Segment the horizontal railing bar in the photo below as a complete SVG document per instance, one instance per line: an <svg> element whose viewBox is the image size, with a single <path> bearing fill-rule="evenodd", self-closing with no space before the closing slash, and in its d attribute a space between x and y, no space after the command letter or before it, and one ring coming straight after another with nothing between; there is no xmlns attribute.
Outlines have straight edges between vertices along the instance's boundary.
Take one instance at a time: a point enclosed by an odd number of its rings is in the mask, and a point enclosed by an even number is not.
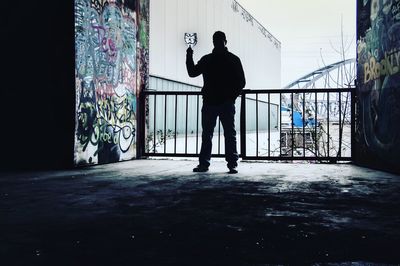
<svg viewBox="0 0 400 266"><path fill-rule="evenodd" d="M344 88L324 89L320 89L316 88L318 89L270 89L256 90L246 89L242 90L242 94L268 94L266 93L274 94L297 93L325 93L350 92L354 89L352 88ZM201 91L156 91L152 90L150 91L148 90L143 92L147 95L201 95Z"/></svg>
<svg viewBox="0 0 400 266"><path fill-rule="evenodd" d="M201 92L199 91L157 91L151 90L153 91L142 91L147 95L185 95L183 96L190 95L201 95Z"/></svg>
<svg viewBox="0 0 400 266"><path fill-rule="evenodd" d="M149 157L198 157L199 155L200 154L188 153L189 154L181 153L152 153L146 152L148 153L144 153L144 156ZM225 158L225 155L223 154L212 154L211 156L215 158Z"/></svg>
<svg viewBox="0 0 400 266"><path fill-rule="evenodd" d="M352 157L281 157L277 156L273 157L263 156L247 156L245 157L241 157L243 161L244 160L262 160L281 161L308 161L312 160L321 161L352 161Z"/></svg>
<svg viewBox="0 0 400 266"><path fill-rule="evenodd" d="M277 156L273 157L263 156L248 156L244 157L240 155L238 156L244 160L259 160L282 161L308 161L312 160L319 161L352 161L352 157L281 157ZM179 153L145 153L144 156L149 157L198 157L199 155L200 154L195 154L187 153L189 154ZM223 154L212 154L211 156L215 158L223 158L226 156Z"/></svg>
<svg viewBox="0 0 400 266"><path fill-rule="evenodd" d="M304 93L302 92L309 93L325 93L346 92L351 92L354 88L314 88L310 89L262 89L258 90L252 89L244 89L242 90L242 94L256 94L254 93L262 94L269 93L274 94L283 93L281 94L288 93Z"/></svg>

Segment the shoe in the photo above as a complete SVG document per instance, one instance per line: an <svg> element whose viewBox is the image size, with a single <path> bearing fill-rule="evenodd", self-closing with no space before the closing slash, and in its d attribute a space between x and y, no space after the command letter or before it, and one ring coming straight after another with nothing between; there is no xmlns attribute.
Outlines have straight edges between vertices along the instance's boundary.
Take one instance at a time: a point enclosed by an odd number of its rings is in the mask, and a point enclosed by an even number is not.
<svg viewBox="0 0 400 266"><path fill-rule="evenodd" d="M206 166L199 165L193 169L193 172L206 172L210 169Z"/></svg>
<svg viewBox="0 0 400 266"><path fill-rule="evenodd" d="M232 174L237 174L238 172L237 167L230 167L229 170L229 172L227 173Z"/></svg>

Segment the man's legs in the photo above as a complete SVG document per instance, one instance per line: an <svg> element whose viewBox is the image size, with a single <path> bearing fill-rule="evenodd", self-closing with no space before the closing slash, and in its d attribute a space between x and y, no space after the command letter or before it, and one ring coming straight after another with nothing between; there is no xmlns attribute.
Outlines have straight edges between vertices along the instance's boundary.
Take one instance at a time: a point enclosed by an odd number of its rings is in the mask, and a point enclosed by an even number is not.
<svg viewBox="0 0 400 266"><path fill-rule="evenodd" d="M203 167L209 167L211 158L212 145L212 141L214 129L216 125L216 119L218 114L218 110L217 106L211 106L203 103L202 112L202 141L200 154L199 159L199 165Z"/></svg>
<svg viewBox="0 0 400 266"><path fill-rule="evenodd" d="M234 121L235 111L235 107L234 103L224 103L220 111L220 119L223 126L224 131L225 143L225 157L228 164L227 165L229 169L236 168L237 166L237 162L239 158L237 150L237 145L235 125Z"/></svg>

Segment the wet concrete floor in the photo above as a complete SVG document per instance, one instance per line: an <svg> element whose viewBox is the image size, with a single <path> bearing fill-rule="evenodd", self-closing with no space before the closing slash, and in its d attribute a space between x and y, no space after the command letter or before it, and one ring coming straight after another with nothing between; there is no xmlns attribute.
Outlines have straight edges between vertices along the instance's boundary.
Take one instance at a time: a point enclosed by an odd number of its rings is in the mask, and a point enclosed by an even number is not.
<svg viewBox="0 0 400 266"><path fill-rule="evenodd" d="M350 165L261 163L240 162L238 175L228 175L224 162L216 159L208 173L193 173L192 169L197 163L193 160L142 160L64 171L0 173L0 265L400 265L400 176Z"/></svg>

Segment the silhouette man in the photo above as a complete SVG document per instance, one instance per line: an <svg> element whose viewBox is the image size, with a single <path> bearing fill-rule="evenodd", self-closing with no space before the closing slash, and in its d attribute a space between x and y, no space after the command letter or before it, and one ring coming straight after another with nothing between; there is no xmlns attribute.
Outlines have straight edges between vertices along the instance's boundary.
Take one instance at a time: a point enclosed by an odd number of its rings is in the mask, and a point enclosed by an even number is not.
<svg viewBox="0 0 400 266"><path fill-rule="evenodd" d="M199 165L192 170L195 172L207 172L210 165L212 146L212 139L214 130L218 115L224 129L225 145L225 156L229 173L237 173L237 165L238 158L236 134L234 119L235 111L235 100L240 94L245 85L245 77L240 58L228 51L226 46L227 42L225 34L220 31L216 31L213 36L213 40L214 48L211 54L206 55L201 58L199 62L195 65L193 59L193 51L191 47L187 48L186 62L187 72L190 77L196 77L202 74L204 82L202 90L203 101L202 114L202 140L201 149L199 157Z"/></svg>

